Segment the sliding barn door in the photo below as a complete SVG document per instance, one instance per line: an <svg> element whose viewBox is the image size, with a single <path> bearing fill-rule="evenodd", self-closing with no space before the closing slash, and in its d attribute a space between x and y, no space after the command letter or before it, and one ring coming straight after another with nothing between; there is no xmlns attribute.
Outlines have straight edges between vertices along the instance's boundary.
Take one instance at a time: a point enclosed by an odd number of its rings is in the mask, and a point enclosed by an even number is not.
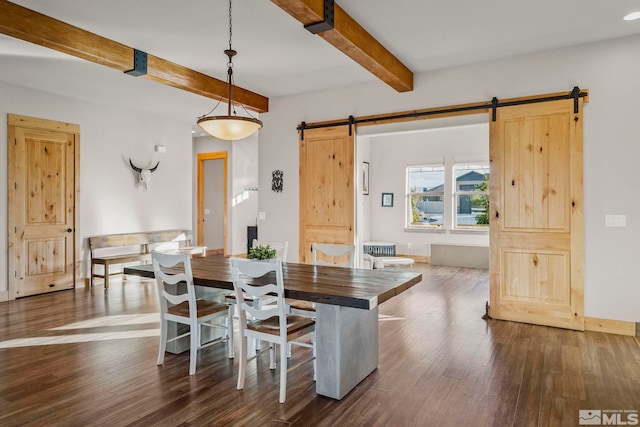
<svg viewBox="0 0 640 427"><path fill-rule="evenodd" d="M491 123L490 151L491 159L491 212L490 237L491 259L490 314L493 318L580 330L584 330L583 297L583 253L582 114L583 100L579 100L579 112L575 114L573 99L498 108L496 121Z"/></svg>
<svg viewBox="0 0 640 427"><path fill-rule="evenodd" d="M354 187L354 177L355 135L350 136L348 126L304 130L304 139L300 146L300 251L299 255L301 263L311 263L311 242L354 244L354 203L355 194Z"/></svg>

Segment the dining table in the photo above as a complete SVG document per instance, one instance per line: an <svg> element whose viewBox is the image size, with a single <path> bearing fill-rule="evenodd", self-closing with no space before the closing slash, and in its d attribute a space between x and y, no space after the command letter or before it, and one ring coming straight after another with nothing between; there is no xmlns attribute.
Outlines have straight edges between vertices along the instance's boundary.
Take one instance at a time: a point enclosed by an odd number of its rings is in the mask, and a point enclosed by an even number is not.
<svg viewBox="0 0 640 427"><path fill-rule="evenodd" d="M316 312L316 393L335 399L340 400L379 366L378 306L422 281L422 274L410 271L357 269L285 262L283 266L285 298L315 302ZM194 284L198 287L234 290L229 259L221 255L211 255L200 258L193 258L191 262ZM151 278L155 277L151 263L124 267L124 274Z"/></svg>

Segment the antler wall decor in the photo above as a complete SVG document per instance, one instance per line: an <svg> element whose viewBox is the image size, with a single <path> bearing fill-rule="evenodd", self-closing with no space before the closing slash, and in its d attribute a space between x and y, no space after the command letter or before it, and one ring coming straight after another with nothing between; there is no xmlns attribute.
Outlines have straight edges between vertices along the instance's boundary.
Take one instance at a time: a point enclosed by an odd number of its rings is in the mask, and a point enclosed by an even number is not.
<svg viewBox="0 0 640 427"><path fill-rule="evenodd" d="M129 162L132 169L139 174L138 184L143 187L144 191L146 192L151 179L151 173L155 172L159 165L159 160L154 167L146 169L141 168L134 165L129 157Z"/></svg>

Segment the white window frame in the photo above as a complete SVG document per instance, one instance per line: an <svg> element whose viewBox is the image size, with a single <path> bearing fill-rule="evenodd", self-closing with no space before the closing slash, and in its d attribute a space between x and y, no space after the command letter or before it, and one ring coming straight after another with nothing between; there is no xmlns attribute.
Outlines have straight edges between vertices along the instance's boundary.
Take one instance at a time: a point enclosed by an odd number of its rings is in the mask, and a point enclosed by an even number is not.
<svg viewBox="0 0 640 427"><path fill-rule="evenodd" d="M462 159L465 161L459 161L452 158L443 158L442 161L417 164L408 164L405 168L405 175L406 179L405 186L406 195L405 200L405 231L412 232L468 233L474 234L478 233L483 234L488 233L489 227L484 224L479 224L458 225L458 196L465 195L484 195L489 196L489 191L467 190L457 190L458 186L455 172L462 166L467 166L470 170L485 169L489 172L489 161L477 159ZM411 196L428 197L438 196L442 198L443 211L441 224L426 223L414 224L411 203ZM430 168L443 170L443 191L411 192L409 185L409 171L416 168Z"/></svg>
<svg viewBox="0 0 640 427"><path fill-rule="evenodd" d="M446 186L443 181L443 191L411 192L411 188L409 188L409 177L410 169L414 169L418 168L425 169L441 170L443 175L443 180L446 180L447 172L444 162L438 162L440 163L435 163L412 165L407 165L405 169L406 182L405 187L406 194L405 201L406 214L405 225L406 229L423 230L443 229L445 225L446 211ZM443 204L442 224L436 224L428 223L420 224L413 224L413 213L411 203L411 198L414 196L425 197L440 197Z"/></svg>
<svg viewBox="0 0 640 427"><path fill-rule="evenodd" d="M456 171L466 167L467 170L471 171L481 169L486 169L488 174L489 168L489 162L458 162L453 164L451 169L453 186L452 184L452 230L488 230L489 224L477 224L459 225L458 222L458 206L459 196L467 195L471 197L474 196L483 195L489 198L489 191L469 190L458 190L458 184L456 175Z"/></svg>

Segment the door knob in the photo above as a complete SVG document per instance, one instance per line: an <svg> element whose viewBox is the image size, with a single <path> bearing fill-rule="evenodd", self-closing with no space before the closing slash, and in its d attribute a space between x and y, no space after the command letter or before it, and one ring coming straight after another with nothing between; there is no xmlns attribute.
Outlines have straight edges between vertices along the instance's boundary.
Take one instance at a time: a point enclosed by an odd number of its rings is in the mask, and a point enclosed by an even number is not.
<svg viewBox="0 0 640 427"><path fill-rule="evenodd" d="M66 231L69 233L71 233L73 231L72 228L68 228Z"/></svg>

